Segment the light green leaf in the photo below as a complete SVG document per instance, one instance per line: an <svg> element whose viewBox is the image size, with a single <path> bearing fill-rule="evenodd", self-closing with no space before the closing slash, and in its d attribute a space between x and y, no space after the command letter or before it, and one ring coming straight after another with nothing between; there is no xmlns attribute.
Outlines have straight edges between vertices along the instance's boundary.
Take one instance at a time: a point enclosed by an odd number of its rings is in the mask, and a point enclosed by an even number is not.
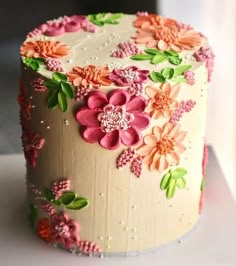
<svg viewBox="0 0 236 266"><path fill-rule="evenodd" d="M47 88L47 89L52 90L54 91L59 89L59 85L60 83L58 81L50 79L47 80L46 81L45 79L44 84Z"/></svg>
<svg viewBox="0 0 236 266"><path fill-rule="evenodd" d="M184 177L181 177L176 180L176 184L179 189L184 189L186 186L186 181Z"/></svg>
<svg viewBox="0 0 236 266"><path fill-rule="evenodd" d="M57 90L56 92L51 91L50 95L49 95L47 103L48 103L48 108L51 109L55 109L57 107L58 103L58 94Z"/></svg>
<svg viewBox="0 0 236 266"><path fill-rule="evenodd" d="M23 63L27 65L28 67L32 61L32 58L28 57L26 57L23 59Z"/></svg>
<svg viewBox="0 0 236 266"><path fill-rule="evenodd" d="M55 198L51 190L52 189L46 188L44 188L43 193L44 197L50 202L52 202L56 199Z"/></svg>
<svg viewBox="0 0 236 266"><path fill-rule="evenodd" d="M164 54L160 51L156 49L152 48L149 48L144 50L145 52L145 53L153 55L159 55L157 54L162 55Z"/></svg>
<svg viewBox="0 0 236 266"><path fill-rule="evenodd" d="M161 73L153 71L152 71L150 75L151 80L155 81L153 82L158 82L163 83L167 80L165 78Z"/></svg>
<svg viewBox="0 0 236 266"><path fill-rule="evenodd" d="M149 54L137 54L130 57L130 58L134 60L149 60L153 58L153 55Z"/></svg>
<svg viewBox="0 0 236 266"><path fill-rule="evenodd" d="M177 168L171 172L171 176L173 179L177 179L182 177L187 174L187 171L183 168Z"/></svg>
<svg viewBox="0 0 236 266"><path fill-rule="evenodd" d="M165 54L169 56L171 56L178 57L179 55L177 52L170 50L166 51L164 51Z"/></svg>
<svg viewBox="0 0 236 266"><path fill-rule="evenodd" d="M66 96L62 90L60 90L58 94L58 102L59 108L62 110L60 111L66 112L68 108L68 106Z"/></svg>
<svg viewBox="0 0 236 266"><path fill-rule="evenodd" d="M177 83L186 83L187 81L185 77L181 75L181 76L174 77L172 80Z"/></svg>
<svg viewBox="0 0 236 266"><path fill-rule="evenodd" d="M160 186L161 190L166 190L168 187L171 175L170 171L168 171L163 177L161 181L161 182Z"/></svg>
<svg viewBox="0 0 236 266"><path fill-rule="evenodd" d="M202 179L201 186L200 187L200 191L203 191L205 187L205 179Z"/></svg>
<svg viewBox="0 0 236 266"><path fill-rule="evenodd" d="M65 95L69 98L74 98L75 96L74 90L72 86L68 83L62 81L61 84L61 88Z"/></svg>
<svg viewBox="0 0 236 266"><path fill-rule="evenodd" d="M65 191L59 199L58 199L62 204L67 205L71 204L76 198L77 196L74 192L70 191L66 191L66 193Z"/></svg>
<svg viewBox="0 0 236 266"><path fill-rule="evenodd" d="M67 80L67 76L64 74L59 72L55 72L52 74L52 78L57 81L59 82L63 81L66 82Z"/></svg>
<svg viewBox="0 0 236 266"><path fill-rule="evenodd" d="M89 202L88 201L86 198L77 198L70 204L65 206L69 209L78 210L79 210L87 206Z"/></svg>
<svg viewBox="0 0 236 266"><path fill-rule="evenodd" d="M190 65L184 65L177 67L175 70L174 76L178 76L182 74L186 71L192 68L192 66Z"/></svg>
<svg viewBox="0 0 236 266"><path fill-rule="evenodd" d="M176 186L176 180L171 178L171 180L170 180L168 188L167 187L166 197L169 199L173 198L174 194L175 194Z"/></svg>
<svg viewBox="0 0 236 266"><path fill-rule="evenodd" d="M169 59L168 59L170 63L175 64L173 65L177 65L181 64L182 60L182 58L181 57L171 56L173 57L169 57Z"/></svg>
<svg viewBox="0 0 236 266"><path fill-rule="evenodd" d="M166 55L162 54L158 54L154 56L151 61L152 64L158 64L163 62L167 60L168 58Z"/></svg>
<svg viewBox="0 0 236 266"><path fill-rule="evenodd" d="M167 67L167 68L162 69L161 73L165 79L172 79L172 77L173 77L175 72L173 68L171 68Z"/></svg>
<svg viewBox="0 0 236 266"><path fill-rule="evenodd" d="M114 13L113 15L112 13L110 17L109 15L109 20L115 20L120 19L123 15L123 13Z"/></svg>

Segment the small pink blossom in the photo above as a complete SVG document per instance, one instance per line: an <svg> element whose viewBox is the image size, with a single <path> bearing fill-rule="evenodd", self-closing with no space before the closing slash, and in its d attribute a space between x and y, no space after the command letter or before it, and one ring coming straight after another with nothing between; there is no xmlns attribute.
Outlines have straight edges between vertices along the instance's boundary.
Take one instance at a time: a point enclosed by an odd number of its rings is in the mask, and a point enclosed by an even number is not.
<svg viewBox="0 0 236 266"><path fill-rule="evenodd" d="M174 112L170 119L170 121L172 124L176 124L179 121L182 116L184 112L190 112L194 106L195 106L196 102L192 100L188 100L186 101L182 101L180 102L178 107Z"/></svg>
<svg viewBox="0 0 236 266"><path fill-rule="evenodd" d="M195 76L194 78L195 74L193 71L186 71L183 73L185 80L186 78L187 84L192 85L196 84L195 83Z"/></svg>
<svg viewBox="0 0 236 266"><path fill-rule="evenodd" d="M130 66L123 69L114 69L111 74L108 75L108 78L116 84L116 85L121 86L129 86L135 83L141 84L147 80L149 73L149 71L147 70L140 70L138 67L134 66Z"/></svg>
<svg viewBox="0 0 236 266"><path fill-rule="evenodd" d="M45 59L46 67L47 69L54 72L62 72L65 70L63 70L61 61L59 59L51 58L47 58Z"/></svg>
<svg viewBox="0 0 236 266"><path fill-rule="evenodd" d="M132 161L130 168L131 172L135 174L137 178L138 176L138 179L141 175L142 171L142 159L140 156L136 158Z"/></svg>
<svg viewBox="0 0 236 266"><path fill-rule="evenodd" d="M150 14L148 12L144 11L139 11L135 14L138 16L147 16Z"/></svg>
<svg viewBox="0 0 236 266"><path fill-rule="evenodd" d="M41 206L44 212L45 212L50 216L54 214L55 214L55 210L53 206L49 203L43 203Z"/></svg>
<svg viewBox="0 0 236 266"><path fill-rule="evenodd" d="M202 166L202 174L204 178L206 175L206 170L208 162L208 149L206 145L204 145L203 153Z"/></svg>
<svg viewBox="0 0 236 266"><path fill-rule="evenodd" d="M127 149L123 151L122 152L117 158L116 162L116 166L118 169L124 166L132 160L134 156L134 150L130 148Z"/></svg>
<svg viewBox="0 0 236 266"><path fill-rule="evenodd" d="M41 30L37 28L35 28L35 29L27 34L27 38L32 38L36 37L41 34Z"/></svg>
<svg viewBox="0 0 236 266"><path fill-rule="evenodd" d="M141 130L145 129L149 125L150 117L143 111L146 107L146 100L140 96L131 96L126 90L116 89L106 95L104 92L98 91L93 91L88 94L85 107L80 108L76 114L76 119L82 126L82 131L81 133L84 140L90 143L98 142L103 148L112 150L118 148L122 144L129 146L137 144L141 138Z"/></svg>
<svg viewBox="0 0 236 266"><path fill-rule="evenodd" d="M32 80L31 85L34 90L38 92L45 92L47 89L45 85L44 84L44 79L42 78L36 78Z"/></svg>
<svg viewBox="0 0 236 266"><path fill-rule="evenodd" d="M78 246L79 250L83 252L85 254L89 255L97 253L102 252L101 248L96 244L94 242L88 241L81 241L83 240L79 241Z"/></svg>
<svg viewBox="0 0 236 266"><path fill-rule="evenodd" d="M78 233L80 228L79 224L75 221L69 218L70 217L66 214L63 213L59 214L53 214L51 217L52 237L53 240L58 243L63 245L66 248L72 248L78 245L80 240Z"/></svg>
<svg viewBox="0 0 236 266"><path fill-rule="evenodd" d="M81 83L80 86L79 85L76 89L76 100L79 101L84 98L84 97L88 95L89 91L91 91L91 88L87 86L83 86Z"/></svg>
<svg viewBox="0 0 236 266"><path fill-rule="evenodd" d="M55 181L53 182L51 188L52 192L55 197L56 200L60 198L62 196L63 192L68 191L70 188L70 180L68 179L61 179L57 181Z"/></svg>
<svg viewBox="0 0 236 266"><path fill-rule="evenodd" d="M118 45L118 49L113 52L111 56L113 57L120 58L124 58L133 55L141 53L141 52L137 46L133 43L129 41L127 42L123 42Z"/></svg>
<svg viewBox="0 0 236 266"><path fill-rule="evenodd" d="M135 83L131 84L127 89L127 90L130 94L130 95L134 96L133 95L137 96L142 95L142 94L144 91L144 89L143 84Z"/></svg>
<svg viewBox="0 0 236 266"><path fill-rule="evenodd" d="M207 48L201 47L198 51L193 54L197 62L206 62L206 66L208 70L208 82L211 81L211 78L214 66L214 62L215 56L211 47Z"/></svg>

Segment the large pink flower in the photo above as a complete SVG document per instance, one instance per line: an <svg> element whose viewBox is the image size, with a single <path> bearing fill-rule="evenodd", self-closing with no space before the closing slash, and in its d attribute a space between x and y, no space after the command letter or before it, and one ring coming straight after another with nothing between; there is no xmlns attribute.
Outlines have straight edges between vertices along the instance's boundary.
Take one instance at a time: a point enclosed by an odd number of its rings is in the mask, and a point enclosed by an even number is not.
<svg viewBox="0 0 236 266"><path fill-rule="evenodd" d="M80 228L79 224L75 221L69 218L70 217L66 214L63 213L59 214L54 214L51 216L52 232L52 239L56 242L61 244L65 247L67 248L71 248L78 245L80 240L78 233Z"/></svg>
<svg viewBox="0 0 236 266"><path fill-rule="evenodd" d="M108 75L109 79L119 86L127 86L131 85L135 83L141 84L148 79L149 71L147 70L141 70L137 67L133 66L130 66L123 69L114 69L111 74Z"/></svg>
<svg viewBox="0 0 236 266"><path fill-rule="evenodd" d="M122 142L125 146L129 146L137 144L141 138L141 130L145 129L149 124L150 117L144 111L146 104L146 100L140 96L131 96L126 90L116 89L107 94L100 91L94 91L89 93L87 99L87 106L80 109L76 114L77 121L83 126L82 131L82 136L84 140L90 143L98 142L103 148L112 150L118 148Z"/></svg>

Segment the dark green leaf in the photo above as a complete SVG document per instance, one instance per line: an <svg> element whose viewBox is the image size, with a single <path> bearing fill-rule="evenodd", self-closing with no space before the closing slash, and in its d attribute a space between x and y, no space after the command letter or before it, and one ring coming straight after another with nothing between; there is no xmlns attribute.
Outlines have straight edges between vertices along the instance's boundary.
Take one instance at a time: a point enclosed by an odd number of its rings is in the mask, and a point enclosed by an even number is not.
<svg viewBox="0 0 236 266"><path fill-rule="evenodd" d="M88 201L86 198L77 198L70 204L65 206L69 209L78 210L79 210L87 206L89 202Z"/></svg>
<svg viewBox="0 0 236 266"><path fill-rule="evenodd" d="M161 181L161 182L160 186L161 190L166 190L168 187L171 175L170 171L168 171L163 177Z"/></svg>
<svg viewBox="0 0 236 266"><path fill-rule="evenodd" d="M59 108L62 110L60 111L66 112L68 107L67 102L66 96L62 90L60 90L57 96L58 96L58 102Z"/></svg>
<svg viewBox="0 0 236 266"><path fill-rule="evenodd" d="M172 56L177 57L180 55L176 52L171 50L167 51L164 51L165 54L169 56Z"/></svg>
<svg viewBox="0 0 236 266"><path fill-rule="evenodd" d="M38 215L37 209L36 206L35 206L32 204L30 204L29 209L29 217L28 215L29 221L32 227L35 227Z"/></svg>
<svg viewBox="0 0 236 266"><path fill-rule="evenodd" d="M153 58L153 55L149 54L137 54L130 57L130 58L134 60L149 60Z"/></svg>
<svg viewBox="0 0 236 266"><path fill-rule="evenodd" d="M40 66L41 65L45 63L45 59L43 58L33 58L33 61L37 62Z"/></svg>
<svg viewBox="0 0 236 266"><path fill-rule="evenodd" d="M55 198L51 190L52 189L46 188L44 188L43 193L43 194L45 197L49 202L53 202L55 199Z"/></svg>
<svg viewBox="0 0 236 266"><path fill-rule="evenodd" d="M55 72L52 74L52 78L57 81L61 82L62 81L66 82L67 80L67 76L64 74L59 72Z"/></svg>
<svg viewBox="0 0 236 266"><path fill-rule="evenodd" d="M178 77L174 77L172 80L177 83L186 83L187 81L185 77L183 76L176 76Z"/></svg>
<svg viewBox="0 0 236 266"><path fill-rule="evenodd" d="M76 194L74 192L70 191L66 191L66 193L65 191L59 199L58 199L62 204L67 205L71 204L76 198Z"/></svg>
<svg viewBox="0 0 236 266"><path fill-rule="evenodd" d="M186 187L186 181L184 177L181 177L176 180L176 184L178 188L183 189Z"/></svg>
<svg viewBox="0 0 236 266"><path fill-rule="evenodd" d="M152 64L158 64L163 62L167 60L168 58L166 55L162 54L158 54L154 56L153 57L151 61Z"/></svg>
<svg viewBox="0 0 236 266"><path fill-rule="evenodd" d="M38 62L32 60L30 64L29 63L29 68L30 66L33 70L38 71L40 66L39 66Z"/></svg>
<svg viewBox="0 0 236 266"><path fill-rule="evenodd" d="M153 48L151 48L143 50L148 54L155 55L163 55L163 53L162 52L158 50Z"/></svg>
<svg viewBox="0 0 236 266"><path fill-rule="evenodd" d="M175 72L173 68L171 68L167 67L167 68L162 69L161 73L165 79L169 79L169 80L173 78L171 77L173 77Z"/></svg>
<svg viewBox="0 0 236 266"><path fill-rule="evenodd" d="M171 172L171 178L176 179L180 178L187 174L187 171L183 168L177 168Z"/></svg>
<svg viewBox="0 0 236 266"><path fill-rule="evenodd" d="M153 82L158 82L163 83L167 80L165 78L161 73L153 71L152 71L150 75L151 80L155 81Z"/></svg>
<svg viewBox="0 0 236 266"><path fill-rule="evenodd" d="M44 85L50 90L54 90L53 91L60 89L59 88L60 83L58 81L50 79L44 81Z"/></svg>
<svg viewBox="0 0 236 266"><path fill-rule="evenodd" d="M203 191L205 187L205 181L206 180L202 179L201 186L200 185L200 190Z"/></svg>
<svg viewBox="0 0 236 266"><path fill-rule="evenodd" d="M192 66L190 65L184 65L177 67L175 70L175 71L174 75L177 76L181 75L182 74L186 71L192 68Z"/></svg>
<svg viewBox="0 0 236 266"><path fill-rule="evenodd" d="M174 194L175 194L176 184L176 180L171 178L171 180L170 180L168 188L167 187L166 197L169 199L173 198Z"/></svg>
<svg viewBox="0 0 236 266"><path fill-rule="evenodd" d="M55 109L57 107L58 103L58 95L57 90L56 92L52 92L49 94L48 101L48 108L51 109Z"/></svg>
<svg viewBox="0 0 236 266"><path fill-rule="evenodd" d="M69 98L74 98L75 96L74 90L73 88L69 83L61 82L61 88L65 95Z"/></svg>
<svg viewBox="0 0 236 266"><path fill-rule="evenodd" d="M180 57L171 56L173 57L169 57L169 59L168 59L170 63L175 64L173 65L177 65L181 64L182 60L182 58Z"/></svg>

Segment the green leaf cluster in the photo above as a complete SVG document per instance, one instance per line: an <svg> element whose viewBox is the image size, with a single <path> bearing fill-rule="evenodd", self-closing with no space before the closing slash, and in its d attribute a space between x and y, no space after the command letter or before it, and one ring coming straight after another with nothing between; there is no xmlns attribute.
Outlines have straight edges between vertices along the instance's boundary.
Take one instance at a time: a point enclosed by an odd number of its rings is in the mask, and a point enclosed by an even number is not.
<svg viewBox="0 0 236 266"><path fill-rule="evenodd" d="M38 212L36 206L32 204L30 204L29 207L29 213L28 217L30 224L33 228L36 226L37 216L38 218Z"/></svg>
<svg viewBox="0 0 236 266"><path fill-rule="evenodd" d="M180 189L184 189L186 186L186 180L184 177L187 173L187 171L183 168L177 168L174 170L170 169L163 177L161 181L160 186L161 190L166 190L166 197L169 199L173 198L176 190L176 187Z"/></svg>
<svg viewBox="0 0 236 266"><path fill-rule="evenodd" d="M144 50L145 54L138 54L131 56L131 59L136 60L151 60L149 61L153 64L159 64L164 62L168 60L171 64L178 65L180 65L182 61L182 59L177 52L171 50L167 51L163 51L163 52L157 49L153 48L149 49L146 49Z"/></svg>
<svg viewBox="0 0 236 266"><path fill-rule="evenodd" d="M47 188L45 188L44 191L44 195L49 202L54 204L58 206L64 206L68 209L75 210L79 210L87 206L89 203L87 199L82 197L78 197L78 196L75 192L71 191L65 191L60 198L56 200L51 190Z"/></svg>
<svg viewBox="0 0 236 266"><path fill-rule="evenodd" d="M52 79L46 80L44 84L50 92L48 98L48 108L50 109L54 109L58 107L58 105L61 110L61 111L66 112L68 108L68 104L67 99L69 98L73 99L75 97L75 93L74 89L71 84L70 85L67 81L67 77L66 75L59 72L54 72L52 75Z"/></svg>
<svg viewBox="0 0 236 266"><path fill-rule="evenodd" d="M172 80L173 82L180 83L186 83L186 79L183 74L186 71L190 69L191 69L192 66L190 65L183 65L174 69L174 68L167 67L162 69L161 72L153 71L152 71L149 78L155 82L163 83L169 80Z"/></svg>
<svg viewBox="0 0 236 266"><path fill-rule="evenodd" d="M45 59L43 58L36 58L30 57L26 57L23 59L23 63L27 66L36 71L38 71L41 65L43 65L45 63Z"/></svg>
<svg viewBox="0 0 236 266"><path fill-rule="evenodd" d="M108 13L99 13L97 14L92 14L88 15L88 17L89 21L98 26L104 26L106 24L117 24L120 22L116 21L121 18L124 15L121 13L116 13L112 14Z"/></svg>

